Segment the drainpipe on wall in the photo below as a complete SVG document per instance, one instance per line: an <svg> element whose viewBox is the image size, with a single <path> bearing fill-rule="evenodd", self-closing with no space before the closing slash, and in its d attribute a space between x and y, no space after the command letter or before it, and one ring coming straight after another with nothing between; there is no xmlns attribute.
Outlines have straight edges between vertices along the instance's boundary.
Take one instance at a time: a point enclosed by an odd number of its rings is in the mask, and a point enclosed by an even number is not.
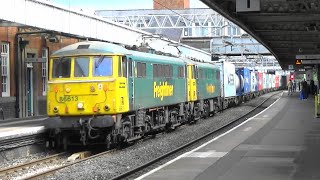
<svg viewBox="0 0 320 180"><path fill-rule="evenodd" d="M15 49L15 57L14 59L15 69L14 73L15 71L15 94L16 98L15 105L15 117L18 118L20 117L20 113L19 96L20 96L19 83L20 82L19 78L21 75L19 64L21 58L20 47L19 42L20 44L19 36L20 35L16 34L15 39L15 45L14 43Z"/></svg>

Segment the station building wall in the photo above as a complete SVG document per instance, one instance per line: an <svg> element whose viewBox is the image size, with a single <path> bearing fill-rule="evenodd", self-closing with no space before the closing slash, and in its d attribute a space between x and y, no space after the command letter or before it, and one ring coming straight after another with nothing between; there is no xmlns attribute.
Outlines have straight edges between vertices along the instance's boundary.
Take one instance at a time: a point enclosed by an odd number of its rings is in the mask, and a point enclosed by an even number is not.
<svg viewBox="0 0 320 180"><path fill-rule="evenodd" d="M2 47L8 47L8 54L1 53L1 71L2 71L0 79L0 119L2 119L2 111L3 113L4 119L16 118L16 109L19 107L16 107L16 90L17 80L15 79L16 67L16 60L17 50L15 49L16 45L15 36L19 31L19 27L0 27L0 39ZM70 44L76 43L80 40L77 39L57 36L58 42L49 42L48 37L50 35L42 34L35 34L33 35L23 35L19 36L24 39L23 40L28 42L25 48L22 52L22 64L26 67L27 63L24 63L25 58L31 55L33 57L37 58L41 58L45 56L49 58L52 53L61 48ZM44 66L43 63L31 63L32 68L33 80L33 110L34 108L33 114L27 115L29 116L46 115L46 84L48 76L47 77L48 72L47 65ZM26 72L22 72L25 78ZM5 70L7 67L8 64L8 71ZM7 71L5 75L3 71ZM30 31L34 31L31 28Z"/></svg>
<svg viewBox="0 0 320 180"><path fill-rule="evenodd" d="M173 9L186 9L190 8L190 4L189 0L155 0L157 1L153 1L153 8L156 9L168 9L166 8Z"/></svg>

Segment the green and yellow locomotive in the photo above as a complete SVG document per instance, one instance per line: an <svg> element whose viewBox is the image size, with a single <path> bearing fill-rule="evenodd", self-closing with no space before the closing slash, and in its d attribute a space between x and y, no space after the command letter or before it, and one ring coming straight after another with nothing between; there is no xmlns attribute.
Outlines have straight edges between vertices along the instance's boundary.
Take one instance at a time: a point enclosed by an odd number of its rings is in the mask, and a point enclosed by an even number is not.
<svg viewBox="0 0 320 180"><path fill-rule="evenodd" d="M160 131L173 129L182 124L195 121L201 117L210 115L219 109L220 100L220 69L213 64L198 62L171 56L158 55L153 53L141 52L127 49L119 45L101 42L81 42L65 47L51 55L49 66L49 75L47 99L47 112L50 117L46 122L46 128L50 131L51 141L57 146L66 147L71 144L81 144L86 145L100 143L107 145L133 141L147 135L152 135Z"/></svg>

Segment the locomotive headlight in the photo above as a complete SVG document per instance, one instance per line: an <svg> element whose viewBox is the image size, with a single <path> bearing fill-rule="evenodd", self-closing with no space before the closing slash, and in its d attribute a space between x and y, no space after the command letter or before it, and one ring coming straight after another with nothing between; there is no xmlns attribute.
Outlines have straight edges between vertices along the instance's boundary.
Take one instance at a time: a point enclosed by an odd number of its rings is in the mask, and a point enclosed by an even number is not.
<svg viewBox="0 0 320 180"><path fill-rule="evenodd" d="M105 105L104 108L105 111L109 111L110 109L108 105Z"/></svg>
<svg viewBox="0 0 320 180"><path fill-rule="evenodd" d="M90 86L90 92L95 92L95 87L94 86Z"/></svg>
<svg viewBox="0 0 320 180"><path fill-rule="evenodd" d="M53 109L54 114L55 113L58 113L59 110L57 106L56 105Z"/></svg>
<svg viewBox="0 0 320 180"><path fill-rule="evenodd" d="M72 88L68 87L64 90L68 93L72 90L70 89Z"/></svg>
<svg viewBox="0 0 320 180"><path fill-rule="evenodd" d="M77 105L77 108L80 109L84 109L84 104L81 102L80 101Z"/></svg>

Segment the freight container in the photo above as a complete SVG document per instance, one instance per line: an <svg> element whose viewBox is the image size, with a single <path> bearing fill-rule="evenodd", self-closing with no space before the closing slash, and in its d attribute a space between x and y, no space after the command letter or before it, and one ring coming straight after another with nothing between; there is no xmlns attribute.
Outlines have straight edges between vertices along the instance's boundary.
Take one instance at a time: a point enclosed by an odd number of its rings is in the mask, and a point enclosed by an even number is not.
<svg viewBox="0 0 320 180"><path fill-rule="evenodd" d="M219 65L221 74L220 75L222 84L221 89L221 96L224 97L232 97L236 96L236 86L235 79L237 75L236 76L235 69L235 65L228 62L223 62L218 64Z"/></svg>
<svg viewBox="0 0 320 180"><path fill-rule="evenodd" d="M263 88L263 73L262 72L258 72L258 91L261 91Z"/></svg>
<svg viewBox="0 0 320 180"><path fill-rule="evenodd" d="M279 75L275 75L275 88L279 88Z"/></svg>
<svg viewBox="0 0 320 180"><path fill-rule="evenodd" d="M251 71L250 74L251 78L249 79L251 80L250 87L251 85L250 91L253 92L257 91L257 89L258 83L257 85L258 82L256 76L257 73L253 71Z"/></svg>
<svg viewBox="0 0 320 180"><path fill-rule="evenodd" d="M237 77L239 82L240 83L236 84L236 92L237 96L242 96L240 95L248 94L250 91L250 70L247 68L237 68L236 71Z"/></svg>

